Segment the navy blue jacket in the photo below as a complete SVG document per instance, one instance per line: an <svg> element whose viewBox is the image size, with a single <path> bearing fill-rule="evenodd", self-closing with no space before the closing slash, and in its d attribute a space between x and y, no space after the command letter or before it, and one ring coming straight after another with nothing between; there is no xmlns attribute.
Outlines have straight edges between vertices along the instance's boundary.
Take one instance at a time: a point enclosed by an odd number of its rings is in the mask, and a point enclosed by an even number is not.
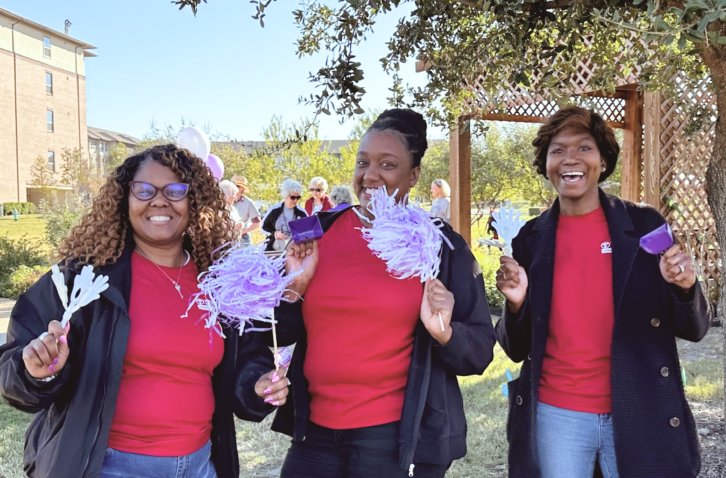
<svg viewBox="0 0 726 478"><path fill-rule="evenodd" d="M492 360L496 336L493 329L480 268L464 239L445 223L443 231L455 247L452 251L444 244L439 278L454 296L455 302L451 324L453 332L450 342L443 347L433 339L421 321L417 322L399 433L399 465L407 471L413 463L423 463L445 465L466 455L466 438L467 426L457 376L481 375ZM301 308L301 300L293 304L283 303L276 311L278 340L283 345L297 343L288 375L292 380L291 394L286 404L279 409L273 423L273 430L290 435L295 442L304 440L310 413L310 397L303 371L307 347L306 337ZM325 212L318 215L325 231L346 211ZM346 264L340 264L342 277Z"/></svg>

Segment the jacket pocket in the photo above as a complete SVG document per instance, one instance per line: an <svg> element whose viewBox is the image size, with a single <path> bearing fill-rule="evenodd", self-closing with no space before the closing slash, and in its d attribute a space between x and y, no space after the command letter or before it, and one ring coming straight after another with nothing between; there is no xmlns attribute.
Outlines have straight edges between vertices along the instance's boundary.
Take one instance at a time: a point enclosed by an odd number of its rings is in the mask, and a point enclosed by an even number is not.
<svg viewBox="0 0 726 478"><path fill-rule="evenodd" d="M516 409L521 403L517 404L517 399L521 400L519 393L519 389L520 377L507 383L508 391L508 412L506 432L507 441L511 443L511 431L513 427L514 418L516 413Z"/></svg>
<svg viewBox="0 0 726 478"><path fill-rule="evenodd" d="M432 404L429 398L427 398L423 415L421 421L419 436L421 440L427 441L434 440L439 437L445 421L446 411L444 409Z"/></svg>

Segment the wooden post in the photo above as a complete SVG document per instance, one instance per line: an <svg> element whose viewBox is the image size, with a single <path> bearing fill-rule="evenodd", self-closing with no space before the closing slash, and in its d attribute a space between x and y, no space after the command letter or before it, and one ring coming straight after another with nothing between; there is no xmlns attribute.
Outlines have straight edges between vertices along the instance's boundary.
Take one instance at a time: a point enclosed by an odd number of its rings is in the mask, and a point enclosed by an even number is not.
<svg viewBox="0 0 726 478"><path fill-rule="evenodd" d="M660 196L660 159L661 143L660 138L661 134L660 125L660 109L662 101L661 95L657 93L644 93L644 159L644 202L660 210L661 205Z"/></svg>
<svg viewBox="0 0 726 478"><path fill-rule="evenodd" d="M636 203L640 202L641 180L643 153L643 123L643 99L637 90L626 90L624 120L625 126L622 153L622 171L621 194L622 198Z"/></svg>
<svg viewBox="0 0 726 478"><path fill-rule="evenodd" d="M450 136L450 184L452 192L451 199L451 224L456 231L463 236L467 243L471 244L471 144L470 121L459 118L456 129L452 129Z"/></svg>

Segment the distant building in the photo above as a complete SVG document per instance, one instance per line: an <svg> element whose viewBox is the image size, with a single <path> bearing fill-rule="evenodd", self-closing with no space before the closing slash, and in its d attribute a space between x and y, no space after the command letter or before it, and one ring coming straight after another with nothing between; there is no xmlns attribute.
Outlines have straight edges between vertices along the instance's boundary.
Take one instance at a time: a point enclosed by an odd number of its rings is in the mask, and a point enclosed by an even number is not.
<svg viewBox="0 0 726 478"><path fill-rule="evenodd" d="M39 156L46 158L50 169L58 174L62 171L61 156L63 149L82 148L87 154L88 138L86 122L85 58L97 56L90 51L94 46L0 8L0 202L31 201L36 202L42 196L37 185L32 184L30 171L34 160ZM69 188L53 186L61 192Z"/></svg>
<svg viewBox="0 0 726 478"><path fill-rule="evenodd" d="M92 127L88 126L88 149L90 158L100 170L108 164L109 153L115 149L118 145L122 144L126 147L128 156L133 154L141 140L131 136L124 134Z"/></svg>

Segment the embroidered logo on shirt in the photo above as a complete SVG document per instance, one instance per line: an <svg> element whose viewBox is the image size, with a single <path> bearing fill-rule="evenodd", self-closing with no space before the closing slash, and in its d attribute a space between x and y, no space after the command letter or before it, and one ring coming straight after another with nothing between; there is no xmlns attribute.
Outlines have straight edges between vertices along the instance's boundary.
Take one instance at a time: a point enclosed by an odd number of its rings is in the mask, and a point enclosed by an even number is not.
<svg viewBox="0 0 726 478"><path fill-rule="evenodd" d="M601 245L601 253L604 254L611 254L612 252L611 243L609 242L603 242Z"/></svg>

